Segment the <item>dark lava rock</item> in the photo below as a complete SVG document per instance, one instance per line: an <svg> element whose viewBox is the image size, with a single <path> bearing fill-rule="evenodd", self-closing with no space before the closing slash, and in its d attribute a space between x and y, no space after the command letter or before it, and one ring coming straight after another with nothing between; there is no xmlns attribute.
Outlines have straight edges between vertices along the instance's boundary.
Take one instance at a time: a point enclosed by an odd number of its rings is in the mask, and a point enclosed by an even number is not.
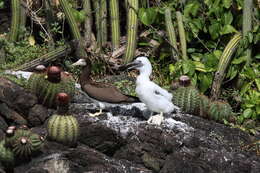
<svg viewBox="0 0 260 173"><path fill-rule="evenodd" d="M10 108L9 107L6 103L1 103L0 106L0 115L9 122L13 124L13 123L17 125L25 125L27 124L27 120L22 117L24 116L22 116L18 113L12 109Z"/></svg>
<svg viewBox="0 0 260 173"><path fill-rule="evenodd" d="M23 115L27 115L30 109L36 104L37 104L38 100L36 96L34 94L27 92L21 92L17 94L17 98L15 100L13 104L14 104L15 108L19 113L20 111Z"/></svg>
<svg viewBox="0 0 260 173"><path fill-rule="evenodd" d="M14 173L18 172L33 173L37 171L45 173L85 173L87 172L100 173L151 173L153 172L145 168L141 165L134 164L128 161L120 160L111 158L102 153L99 152L84 145L80 145L76 148L68 148L54 142L46 142L43 150L43 154L39 155L40 156L34 158L29 164L19 166L14 169Z"/></svg>
<svg viewBox="0 0 260 173"><path fill-rule="evenodd" d="M79 141L84 144L88 145L88 146L108 155L111 156L114 154L117 149L121 147L124 142L123 138L113 130L101 124L97 123L91 123L87 121L80 121L80 129L81 133L79 137Z"/></svg>
<svg viewBox="0 0 260 173"><path fill-rule="evenodd" d="M4 118L0 115L0 130L5 130L8 126Z"/></svg>
<svg viewBox="0 0 260 173"><path fill-rule="evenodd" d="M45 120L49 117L49 113L47 108L41 105L37 104L31 108L28 115L27 119L30 125L34 126L38 126L44 124Z"/></svg>

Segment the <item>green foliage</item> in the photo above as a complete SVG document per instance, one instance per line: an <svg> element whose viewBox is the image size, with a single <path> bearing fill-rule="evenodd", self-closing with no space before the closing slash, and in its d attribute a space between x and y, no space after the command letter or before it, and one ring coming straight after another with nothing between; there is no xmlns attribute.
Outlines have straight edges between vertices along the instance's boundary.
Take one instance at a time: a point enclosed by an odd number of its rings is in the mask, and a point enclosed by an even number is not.
<svg viewBox="0 0 260 173"><path fill-rule="evenodd" d="M0 9L4 8L4 0L0 0Z"/></svg>
<svg viewBox="0 0 260 173"><path fill-rule="evenodd" d="M49 139L62 143L66 145L72 146L76 144L77 142L77 138L79 134L79 127L77 119L71 115L59 115L55 114L51 116L48 122L47 128L48 136Z"/></svg>
<svg viewBox="0 0 260 173"><path fill-rule="evenodd" d="M156 19L157 15L157 13L156 9L151 7L152 8L140 8L138 12L138 17L141 22L146 25L150 25L154 23Z"/></svg>
<svg viewBox="0 0 260 173"><path fill-rule="evenodd" d="M28 62L48 52L48 46L44 44L38 45L39 44L31 45L30 46L29 39L28 41L29 36L26 32L22 40L15 43L12 43L0 37L0 42L2 46L2 48L5 53L5 58L6 62L2 64L0 64L0 71L10 69L17 67L22 64L26 62Z"/></svg>

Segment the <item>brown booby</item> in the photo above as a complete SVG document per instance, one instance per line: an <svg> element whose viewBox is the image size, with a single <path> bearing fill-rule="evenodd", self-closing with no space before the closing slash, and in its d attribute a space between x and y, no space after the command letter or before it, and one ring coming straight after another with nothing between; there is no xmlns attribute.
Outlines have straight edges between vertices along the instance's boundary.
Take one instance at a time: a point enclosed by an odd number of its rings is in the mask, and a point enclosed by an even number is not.
<svg viewBox="0 0 260 173"><path fill-rule="evenodd" d="M140 102L138 98L133 96L123 94L120 90L113 85L108 83L100 82L96 82L92 80L90 76L91 74L91 64L90 60L81 58L76 62L71 65L74 66L83 66L82 72L79 78L79 82L81 86L81 88L86 94L92 98L102 102L115 103L129 103ZM96 116L102 113L102 108L98 113L92 114L92 116Z"/></svg>

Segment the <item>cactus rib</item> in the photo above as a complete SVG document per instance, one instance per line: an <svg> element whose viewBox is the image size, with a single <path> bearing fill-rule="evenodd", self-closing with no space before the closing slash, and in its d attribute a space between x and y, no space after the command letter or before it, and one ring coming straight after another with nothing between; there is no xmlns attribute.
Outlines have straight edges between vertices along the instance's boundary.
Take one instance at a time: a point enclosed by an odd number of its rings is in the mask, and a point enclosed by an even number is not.
<svg viewBox="0 0 260 173"><path fill-rule="evenodd" d="M120 27L119 22L120 24L119 17L119 4L118 0L110 0L110 15L111 23L112 39L112 46L114 51L115 49L119 48L120 44Z"/></svg>
<svg viewBox="0 0 260 173"><path fill-rule="evenodd" d="M86 17L84 25L85 32L84 35L87 47L88 46L90 46L91 42L92 26L92 20L93 22L91 11L91 4L90 0L83 0L83 8L86 13Z"/></svg>
<svg viewBox="0 0 260 173"><path fill-rule="evenodd" d="M172 54L173 58L177 61L179 58L178 59L177 49L177 45L176 36L172 21L171 8L168 8L168 6L165 10L165 20L167 33L169 40L170 43L172 47Z"/></svg>
<svg viewBox="0 0 260 173"><path fill-rule="evenodd" d="M176 16L178 24L179 35L180 39L182 53L182 57L185 61L186 60L188 59L187 54L187 47L186 43L185 32L183 24L183 18L181 12L177 11L176 14Z"/></svg>
<svg viewBox="0 0 260 173"><path fill-rule="evenodd" d="M21 8L20 4L20 0L11 0L12 11L11 28L9 37L9 41L14 42L17 40L18 36L20 21L20 12Z"/></svg>
<svg viewBox="0 0 260 173"><path fill-rule="evenodd" d="M124 59L124 63L128 63L129 62L134 58L135 54L137 39L138 22L137 17L138 8L139 8L138 4L138 0L128 0L128 16L127 33L127 46L125 55Z"/></svg>
<svg viewBox="0 0 260 173"><path fill-rule="evenodd" d="M66 18L70 26L71 31L74 39L79 40L80 40L81 36L80 37L80 32L75 19L72 13L72 10L70 9L71 7L70 8L69 4L67 0L59 0L59 1L64 13L65 13Z"/></svg>
<svg viewBox="0 0 260 173"><path fill-rule="evenodd" d="M100 15L101 21L100 25L102 26L100 26L101 32L101 45L104 46L106 44L107 40L107 1L105 0L101 0L100 3L101 3L100 6Z"/></svg>

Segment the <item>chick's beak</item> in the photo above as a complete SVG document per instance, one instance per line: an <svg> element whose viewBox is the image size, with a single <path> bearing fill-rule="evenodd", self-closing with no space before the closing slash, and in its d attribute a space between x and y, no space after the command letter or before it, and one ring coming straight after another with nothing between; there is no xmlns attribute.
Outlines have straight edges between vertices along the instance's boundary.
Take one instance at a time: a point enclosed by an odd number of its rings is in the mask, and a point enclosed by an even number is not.
<svg viewBox="0 0 260 173"><path fill-rule="evenodd" d="M135 69L139 67L143 66L142 62L138 60L136 60L134 61L129 63L125 65L126 69L130 70Z"/></svg>

